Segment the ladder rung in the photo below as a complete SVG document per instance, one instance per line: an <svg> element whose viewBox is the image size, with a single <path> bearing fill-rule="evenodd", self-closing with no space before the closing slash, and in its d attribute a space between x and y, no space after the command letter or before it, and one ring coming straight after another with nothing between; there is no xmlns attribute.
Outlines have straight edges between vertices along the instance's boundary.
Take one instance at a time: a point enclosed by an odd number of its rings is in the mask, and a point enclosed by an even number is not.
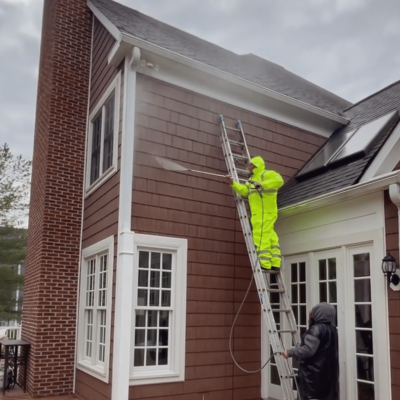
<svg viewBox="0 0 400 400"><path fill-rule="evenodd" d="M267 291L271 293L284 293L285 291L285 289L273 289L267 288Z"/></svg>
<svg viewBox="0 0 400 400"><path fill-rule="evenodd" d="M231 140L229 140L229 143L234 145L237 146L243 147L244 145L244 143L242 142Z"/></svg>
<svg viewBox="0 0 400 400"><path fill-rule="evenodd" d="M271 307L271 311L275 313L288 313L292 310L290 309L272 309Z"/></svg>
<svg viewBox="0 0 400 400"><path fill-rule="evenodd" d="M248 157L240 154L232 153L233 158L237 159L246 160L246 162L248 158L246 158Z"/></svg>
<svg viewBox="0 0 400 400"><path fill-rule="evenodd" d="M225 129L235 131L240 132L240 130L236 128L225 126Z"/></svg>
<svg viewBox="0 0 400 400"><path fill-rule="evenodd" d="M274 274L276 275L280 273L280 270L276 270L268 269L269 270L262 268L262 272L268 274Z"/></svg>
<svg viewBox="0 0 400 400"><path fill-rule="evenodd" d="M295 333L298 331L294 330L278 330L279 333Z"/></svg>
<svg viewBox="0 0 400 400"><path fill-rule="evenodd" d="M236 169L236 170L238 174L247 175L247 176L249 175L249 171L240 169Z"/></svg>

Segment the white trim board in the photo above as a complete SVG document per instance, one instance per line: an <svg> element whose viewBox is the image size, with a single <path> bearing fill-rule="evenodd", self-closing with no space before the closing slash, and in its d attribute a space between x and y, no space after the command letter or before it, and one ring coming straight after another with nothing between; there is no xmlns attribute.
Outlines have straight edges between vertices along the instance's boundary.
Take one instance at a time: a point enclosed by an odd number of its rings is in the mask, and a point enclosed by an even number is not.
<svg viewBox="0 0 400 400"><path fill-rule="evenodd" d="M89 0L87 0L87 4L89 8L93 13L94 15L102 24L116 40L120 40L122 35L120 31L103 13Z"/></svg>
<svg viewBox="0 0 400 400"><path fill-rule="evenodd" d="M400 123L398 123L383 146L375 157L373 161L364 174L359 182L365 182L378 176L393 171L396 166L400 160Z"/></svg>

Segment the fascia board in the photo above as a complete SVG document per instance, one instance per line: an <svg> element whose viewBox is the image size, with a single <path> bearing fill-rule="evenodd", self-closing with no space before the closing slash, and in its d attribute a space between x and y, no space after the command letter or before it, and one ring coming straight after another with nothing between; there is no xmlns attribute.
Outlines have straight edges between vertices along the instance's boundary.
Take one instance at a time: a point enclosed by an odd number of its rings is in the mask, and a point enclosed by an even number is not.
<svg viewBox="0 0 400 400"><path fill-rule="evenodd" d="M379 175L393 171L400 159L400 124L399 122L375 157L373 161L361 178L360 182L365 182Z"/></svg>
<svg viewBox="0 0 400 400"><path fill-rule="evenodd" d="M194 69L211 74L232 83L240 85L280 101L310 112L342 125L347 125L349 120L335 114L316 107L277 92L223 71L174 52L166 49L154 44L122 32L121 42L124 42L175 61L187 65Z"/></svg>
<svg viewBox="0 0 400 400"><path fill-rule="evenodd" d="M95 16L102 24L108 31L118 42L121 41L122 34L120 30L98 9L90 0L88 0L87 3L88 6Z"/></svg>
<svg viewBox="0 0 400 400"><path fill-rule="evenodd" d="M363 182L347 187L332 192L279 209L279 217L285 217L303 213L317 208L324 207L331 204L354 198L360 197L373 192L385 190L391 185L400 183L400 171L397 170L370 180L371 181Z"/></svg>

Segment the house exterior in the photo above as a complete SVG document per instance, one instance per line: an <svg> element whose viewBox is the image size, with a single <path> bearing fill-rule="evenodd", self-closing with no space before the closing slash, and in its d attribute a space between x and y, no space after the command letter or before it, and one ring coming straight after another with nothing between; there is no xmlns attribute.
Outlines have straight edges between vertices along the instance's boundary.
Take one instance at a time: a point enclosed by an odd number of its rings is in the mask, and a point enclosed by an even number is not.
<svg viewBox="0 0 400 400"><path fill-rule="evenodd" d="M342 399L396 399L399 368L399 294L389 288L379 266L387 250L398 259L398 216L399 196L398 117L400 83L354 105L270 62L253 55L238 55L109 0L45 0L38 94L22 337L32 343L28 369L28 392L33 396L51 396L72 393L85 400L182 399L282 399L274 363L256 374L247 375L234 366L229 351L230 329L250 280L251 272L231 190L220 178L162 170L154 156L164 157L193 169L222 174L227 173L221 147L218 117L222 114L229 126L241 119L251 154L263 156L269 168L279 171L287 182L280 195L280 217L277 227L285 260L284 276L301 331L306 327L305 312L317 301L328 300L338 307ZM247 370L256 370L269 356L268 337L261 325L259 300L253 288L233 332L233 351L238 362ZM301 177L320 149L353 131L389 114L388 119L364 154Z"/></svg>

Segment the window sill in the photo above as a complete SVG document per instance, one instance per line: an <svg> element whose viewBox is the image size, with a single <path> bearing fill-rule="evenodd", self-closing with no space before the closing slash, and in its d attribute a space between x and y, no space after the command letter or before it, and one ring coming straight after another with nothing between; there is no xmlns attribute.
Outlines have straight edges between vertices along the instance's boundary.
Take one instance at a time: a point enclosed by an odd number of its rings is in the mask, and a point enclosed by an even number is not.
<svg viewBox="0 0 400 400"><path fill-rule="evenodd" d="M149 384L155 384L175 382L182 382L185 380L184 373L179 374L169 370L167 371L153 371L139 372L134 375L130 377L130 386L144 385Z"/></svg>
<svg viewBox="0 0 400 400"><path fill-rule="evenodd" d="M103 176L93 183L93 184L86 188L85 193L85 198L92 194L95 191L103 184L114 175L117 171L117 170L116 166L112 166L102 175Z"/></svg>
<svg viewBox="0 0 400 400"><path fill-rule="evenodd" d="M107 370L106 367L94 366L90 365L87 361L78 361L77 364L77 369L78 369L102 381L108 383L108 375L105 371Z"/></svg>

